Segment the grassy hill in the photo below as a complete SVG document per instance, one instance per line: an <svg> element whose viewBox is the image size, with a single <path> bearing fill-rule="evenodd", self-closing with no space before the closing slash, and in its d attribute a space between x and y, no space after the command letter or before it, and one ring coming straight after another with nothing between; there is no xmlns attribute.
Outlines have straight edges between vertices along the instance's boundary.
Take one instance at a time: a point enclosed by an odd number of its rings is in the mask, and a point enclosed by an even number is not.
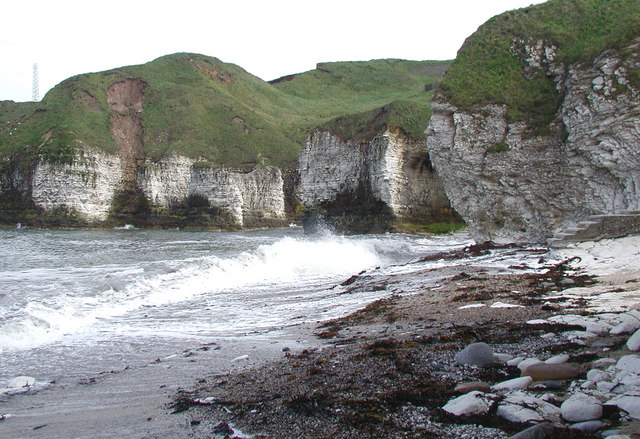
<svg viewBox="0 0 640 439"><path fill-rule="evenodd" d="M144 131L144 155L154 159L175 153L208 161L216 165L242 168L262 163L288 167L295 163L302 143L309 132L317 126L327 126L343 136L356 136L363 131L388 127L404 131L411 136L421 136L427 121L431 92L425 94L423 86L439 81L449 62L386 60L318 64L318 69L267 83L235 65L199 54L180 53L162 57L143 65L129 66L103 72L84 74L67 79L54 88L38 103L1 102L0 156L37 155L53 161L71 161L74 149L87 145L114 154L118 149L111 135L107 88L115 82L128 78L138 78L145 82L143 111L141 115ZM357 130L343 128L348 119L359 122Z"/></svg>
<svg viewBox="0 0 640 439"><path fill-rule="evenodd" d="M636 0L550 0L545 3L505 13L490 19L465 41L455 61L445 75L440 91L447 100L464 109L489 103L507 104L509 118L514 121L526 121L534 127L543 126L554 118L561 99L551 78L540 72L533 77L525 76L525 66L511 51L514 41L520 39L527 41L543 40L548 45L554 45L558 48L556 60L566 65L579 62L590 62L605 49L618 47L640 35L640 2Z"/></svg>

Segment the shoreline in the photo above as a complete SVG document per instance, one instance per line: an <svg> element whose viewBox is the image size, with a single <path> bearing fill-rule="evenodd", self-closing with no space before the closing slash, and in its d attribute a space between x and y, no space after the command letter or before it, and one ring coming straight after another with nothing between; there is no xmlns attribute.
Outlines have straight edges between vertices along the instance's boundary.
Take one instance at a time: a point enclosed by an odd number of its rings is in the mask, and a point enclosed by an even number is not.
<svg viewBox="0 0 640 439"><path fill-rule="evenodd" d="M526 427L497 417L494 408L490 414L460 418L445 413L441 408L457 395L453 389L462 382L480 380L492 384L520 376L519 369L499 363L485 369L456 363L455 354L472 342L483 341L503 355L547 358L567 352L573 361L585 366L594 360L584 351L585 347L562 337L562 332L584 329L567 322L548 322L542 325L527 325L523 323L565 313L585 313L590 303L601 306L592 295L623 297L637 309L640 304L640 271L633 267L640 267L640 236L630 243L613 239L623 247L610 246L596 258L590 245L559 251L531 247L476 245L431 256L381 272L376 269L364 271L335 286L344 295L366 291L387 291L386 297L340 319L289 326L236 339L213 340L211 345L192 345L186 350L130 368L103 372L79 381L54 383L52 388L36 389L8 397L0 393L0 435L24 438L70 437L79 438L204 438L227 437L283 438L330 437L334 438L395 437L458 438L466 434L477 439L506 438ZM618 356L625 337L613 337L596 354L605 357L612 348ZM581 253L583 267L570 267L575 252ZM621 248L627 248L624 264L615 263ZM574 433L562 432L567 437L601 437Z"/></svg>
<svg viewBox="0 0 640 439"><path fill-rule="evenodd" d="M596 438L602 436L569 428L571 423L559 416L561 403L583 387L587 372L598 359L634 354L624 346L630 334L611 335L607 332L588 337L567 335L587 332L580 322L554 317L560 315L598 315L605 311L597 297L624 296L626 303L616 303L615 313L640 307L640 270L628 267L638 267L640 236L578 245L561 251L545 252L541 257L552 257L535 270L528 266L512 267L513 274L493 273L489 267L462 265L409 274L413 279L402 279L402 273L381 280L363 273L348 280L350 288L376 288L396 283L404 285L408 290L377 301L348 316L321 324L314 334L324 343L318 348L289 354L283 359L237 374L205 378L194 388L178 393L174 398L173 410L191 415L191 437L204 437L309 438L315 437L350 438L391 437L458 438L465 434L475 438L507 438L539 422L514 422L496 414L496 409L511 393L501 393L488 413L460 416L449 414L441 408L460 395L453 390L459 383L484 380L489 386L520 377L521 369L498 361L487 368L459 364L455 359L457 353L470 344L483 341L505 358L538 357L542 360L563 355L580 373L548 388L536 381L529 392L535 395L551 394L550 403L559 409L553 417L557 433L569 438ZM606 406L599 430L616 429L626 437L635 438L640 424L621 410ZM624 267L616 263L615 248L620 243L626 249ZM477 248L479 259L492 249ZM427 287L435 273L441 279ZM513 248L513 252L542 250ZM446 254L436 256L446 261ZM585 262L590 251L592 259Z"/></svg>

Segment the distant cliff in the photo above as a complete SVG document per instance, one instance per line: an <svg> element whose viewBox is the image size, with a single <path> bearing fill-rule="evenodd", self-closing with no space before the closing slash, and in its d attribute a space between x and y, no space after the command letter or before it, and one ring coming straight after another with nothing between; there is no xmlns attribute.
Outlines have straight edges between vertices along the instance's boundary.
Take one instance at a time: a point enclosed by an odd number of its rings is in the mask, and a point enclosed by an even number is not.
<svg viewBox="0 0 640 439"><path fill-rule="evenodd" d="M230 228L281 225L299 212L298 157L305 139L315 128L344 117L386 107L390 126L409 135L420 135L432 93L424 93L424 85L438 81L449 63L443 62L387 60L319 64L318 69L284 78L269 84L235 66L210 57L185 53L166 56L144 65L124 67L110 71L76 76L57 85L40 103L0 103L0 222L48 226L110 226L126 222L141 226ZM367 131L368 126L354 128Z"/></svg>
<svg viewBox="0 0 640 439"><path fill-rule="evenodd" d="M383 230L398 222L431 223L455 218L443 188L442 182L432 169L424 140L416 140L399 133L384 131L368 140L344 139L328 131L317 130L309 137L300 155L300 197L302 203L309 212L317 212L335 226L345 229L360 230Z"/></svg>
<svg viewBox="0 0 640 439"><path fill-rule="evenodd" d="M544 4L506 13L490 20L466 41L445 77L432 105L432 115L427 131L429 153L453 206L464 219L477 240L544 242L559 227L570 226L594 214L603 214L640 209L640 51L640 2L633 0L610 1L590 0L552 0Z"/></svg>

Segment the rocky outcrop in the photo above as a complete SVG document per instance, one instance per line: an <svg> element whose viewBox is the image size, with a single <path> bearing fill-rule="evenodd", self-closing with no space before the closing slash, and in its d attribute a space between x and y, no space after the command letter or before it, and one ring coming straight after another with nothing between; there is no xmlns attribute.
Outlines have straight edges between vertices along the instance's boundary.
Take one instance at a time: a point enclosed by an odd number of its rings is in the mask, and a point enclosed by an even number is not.
<svg viewBox="0 0 640 439"><path fill-rule="evenodd" d="M462 110L440 97L432 104L432 117L427 131L429 152L453 207L462 216L477 240L544 242L558 228L571 226L596 214L611 214L626 210L638 210L640 203L640 88L637 75L640 65L640 38L627 46L604 52L590 64L563 65L555 60L556 48L541 41L513 41L512 54L519 56L529 72L541 71L554 80L560 96L564 96L555 120L543 130L533 132L526 122L508 122L506 106L490 105Z"/></svg>
<svg viewBox="0 0 640 439"><path fill-rule="evenodd" d="M305 207L311 209L328 205L340 199L345 203L382 203L397 218L411 220L422 220L436 216L450 207L439 178L433 171L423 142L411 140L400 134L385 132L368 141L344 140L330 132L317 130L311 134L304 146L300 156L300 200Z"/></svg>

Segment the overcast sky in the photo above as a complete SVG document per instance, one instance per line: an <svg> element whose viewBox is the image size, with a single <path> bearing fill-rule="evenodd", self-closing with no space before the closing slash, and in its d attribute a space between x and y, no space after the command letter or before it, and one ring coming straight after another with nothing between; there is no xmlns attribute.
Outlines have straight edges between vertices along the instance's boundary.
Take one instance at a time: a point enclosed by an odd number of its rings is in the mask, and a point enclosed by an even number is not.
<svg viewBox="0 0 640 439"><path fill-rule="evenodd" d="M106 70L126 65L145 63L163 55L178 52L193 52L217 57L223 61L236 64L265 80L313 69L318 62L396 58L419 60L453 59L464 40L489 18L504 11L539 3L544 0L286 0L152 0L0 0L0 100L31 101L33 64L38 62L40 97L61 81L76 74Z"/></svg>

